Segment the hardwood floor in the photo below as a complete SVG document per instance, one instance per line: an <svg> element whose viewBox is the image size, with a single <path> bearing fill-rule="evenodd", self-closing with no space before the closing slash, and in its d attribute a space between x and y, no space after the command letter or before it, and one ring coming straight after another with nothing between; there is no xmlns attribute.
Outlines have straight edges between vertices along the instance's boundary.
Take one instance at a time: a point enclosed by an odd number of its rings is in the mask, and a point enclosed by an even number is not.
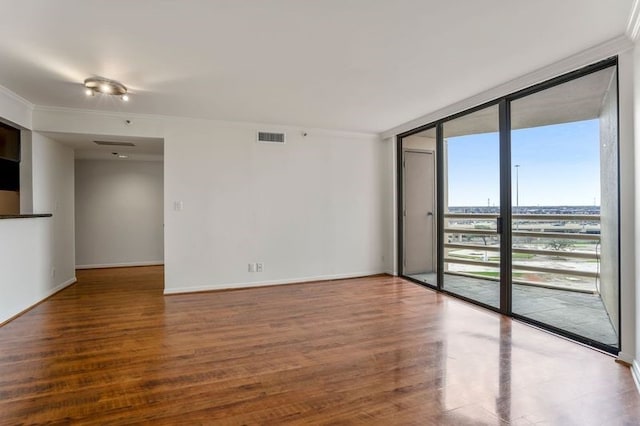
<svg viewBox="0 0 640 426"><path fill-rule="evenodd" d="M601 425L640 424L640 399L628 368L615 363L611 357L394 277L378 277L163 297L161 267L77 271L80 281L0 329L0 424L64 423L83 424L404 424L428 425L515 424Z"/></svg>

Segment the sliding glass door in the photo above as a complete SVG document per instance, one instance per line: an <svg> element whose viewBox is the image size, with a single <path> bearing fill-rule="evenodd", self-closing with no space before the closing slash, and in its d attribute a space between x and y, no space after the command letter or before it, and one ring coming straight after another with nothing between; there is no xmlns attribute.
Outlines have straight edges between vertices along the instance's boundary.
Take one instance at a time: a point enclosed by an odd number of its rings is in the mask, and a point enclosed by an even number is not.
<svg viewBox="0 0 640 426"><path fill-rule="evenodd" d="M498 129L498 105L494 105L443 123L443 170L444 220L443 239L444 251L442 288L465 298L496 308L500 308L500 236L497 231L497 221L500 211L500 145Z"/></svg>
<svg viewBox="0 0 640 426"><path fill-rule="evenodd" d="M404 248L400 253L404 276L498 311L612 352L619 348L619 201L617 63L612 59L504 97L489 104L436 122L400 137L400 156L404 174L400 189L403 206L399 220Z"/></svg>
<svg viewBox="0 0 640 426"><path fill-rule="evenodd" d="M512 313L600 344L616 347L618 342L618 158L616 66L603 69L511 101L511 161L513 169L512 240L513 275L512 280Z"/></svg>

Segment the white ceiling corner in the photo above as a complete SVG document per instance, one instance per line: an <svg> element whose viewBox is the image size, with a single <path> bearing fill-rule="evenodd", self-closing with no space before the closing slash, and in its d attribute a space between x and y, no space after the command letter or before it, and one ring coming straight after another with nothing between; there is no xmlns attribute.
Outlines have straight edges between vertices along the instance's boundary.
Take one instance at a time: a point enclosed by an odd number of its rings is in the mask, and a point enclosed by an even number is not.
<svg viewBox="0 0 640 426"><path fill-rule="evenodd" d="M626 34L633 42L637 41L640 34L640 0L633 0L633 2L626 30Z"/></svg>
<svg viewBox="0 0 640 426"><path fill-rule="evenodd" d="M293 0L165 0L111 0L105 9L103 0L57 0L51 3L28 0L3 0L3 7L11 12L0 16L0 84L36 107L56 107L121 114L139 114L286 125L369 133L379 133L482 92L625 34L635 40L639 33L638 0L538 0L534 2L410 0L387 1L379 0L327 0L320 2ZM81 82L89 76L100 76L121 81L132 90L129 104L107 97L85 98Z"/></svg>
<svg viewBox="0 0 640 426"><path fill-rule="evenodd" d="M13 91L1 85L0 86L0 93L18 102L23 105L30 110L34 109L35 105L26 99L22 97Z"/></svg>
<svg viewBox="0 0 640 426"><path fill-rule="evenodd" d="M386 139L447 117L515 92L562 74L576 70L588 64L603 60L632 48L634 44L625 34L605 42L581 52L528 73L479 93L467 97L460 101L448 105L442 108L406 122L380 133L381 138Z"/></svg>

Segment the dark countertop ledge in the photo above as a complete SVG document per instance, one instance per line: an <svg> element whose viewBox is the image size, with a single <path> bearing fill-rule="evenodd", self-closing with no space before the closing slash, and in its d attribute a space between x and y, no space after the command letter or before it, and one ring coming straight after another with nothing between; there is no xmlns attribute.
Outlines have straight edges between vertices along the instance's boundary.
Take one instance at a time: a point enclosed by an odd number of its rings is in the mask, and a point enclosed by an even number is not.
<svg viewBox="0 0 640 426"><path fill-rule="evenodd" d="M0 220L5 219L18 219L31 218L52 217L52 214L48 213L46 214L30 214L10 215L0 215Z"/></svg>

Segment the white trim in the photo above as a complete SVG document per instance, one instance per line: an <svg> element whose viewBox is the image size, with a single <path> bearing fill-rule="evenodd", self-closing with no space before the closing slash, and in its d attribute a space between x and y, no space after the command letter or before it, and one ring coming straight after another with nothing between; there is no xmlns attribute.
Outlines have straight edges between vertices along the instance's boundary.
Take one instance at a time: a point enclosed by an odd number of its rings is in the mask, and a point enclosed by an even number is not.
<svg viewBox="0 0 640 426"><path fill-rule="evenodd" d="M634 360L634 357L631 355L627 354L623 352L619 352L618 355L617 359L625 363L630 365L633 364Z"/></svg>
<svg viewBox="0 0 640 426"><path fill-rule="evenodd" d="M385 139L430 123L501 97L582 67L618 54L632 48L634 44L625 34L598 45L562 60L539 69L448 106L435 111L383 132L379 135Z"/></svg>
<svg viewBox="0 0 640 426"><path fill-rule="evenodd" d="M636 360L634 360L631 367L631 373L638 392L640 392L640 366Z"/></svg>
<svg viewBox="0 0 640 426"><path fill-rule="evenodd" d="M159 115L108 111L52 106L45 106L35 105L33 109L36 112L48 113L84 114L103 117L120 118L130 119L134 121L137 119L144 120L156 120L160 122L168 120L174 120L194 122L214 123L223 126L258 129L259 128L266 131L282 131L283 128L297 132L306 133L308 138L316 134L339 136L359 138L377 138L379 133L373 132L364 132L344 130L309 127L304 127L283 123L274 123L252 122L199 118L183 116ZM36 125L32 126L39 131L48 131L45 129L39 129Z"/></svg>
<svg viewBox="0 0 640 426"><path fill-rule="evenodd" d="M640 0L634 0L632 6L631 12L629 18L626 30L626 35L634 42L638 40L638 36L640 31Z"/></svg>
<svg viewBox="0 0 640 426"><path fill-rule="evenodd" d="M41 299L41 301L45 299L62 290L70 285L76 283L77 279L74 275L74 277L60 284L50 291L45 297Z"/></svg>
<svg viewBox="0 0 640 426"><path fill-rule="evenodd" d="M327 281L341 279L356 278L387 273L379 270L373 271L342 274L317 276L275 280L239 283L219 284L213 284L185 287L173 288L167 289L165 286L164 295L198 292L217 290L247 288L264 286L292 284L320 281Z"/></svg>
<svg viewBox="0 0 640 426"><path fill-rule="evenodd" d="M84 269L90 269L113 268L128 267L147 266L151 266L164 265L164 261L147 261L143 262L134 262L120 263L98 264L80 265L76 265L75 269L79 270Z"/></svg>
<svg viewBox="0 0 640 426"><path fill-rule="evenodd" d="M142 119L156 119L179 118L177 117L138 113L133 113L87 109L81 108L74 108L58 106L52 106L34 105L34 111L47 112L56 112L73 114L82 113L80 114L95 115L105 117L123 118Z"/></svg>
<svg viewBox="0 0 640 426"><path fill-rule="evenodd" d="M0 122L19 128L22 130L32 130L33 125L33 111L34 105L14 92L4 86L0 86L0 108L2 111L2 115L0 118Z"/></svg>
<svg viewBox="0 0 640 426"><path fill-rule="evenodd" d="M19 317L23 315L43 302L50 297L69 286L77 281L75 276L68 280L58 285L46 292L43 296L38 298L38 300L30 304L26 308L21 309L17 312L11 313L7 316L3 318L0 318L0 325L5 325Z"/></svg>
<svg viewBox="0 0 640 426"><path fill-rule="evenodd" d="M4 94L5 95L22 104L30 110L33 111L35 107L35 105L29 101L7 88L1 85L0 86L0 93Z"/></svg>

